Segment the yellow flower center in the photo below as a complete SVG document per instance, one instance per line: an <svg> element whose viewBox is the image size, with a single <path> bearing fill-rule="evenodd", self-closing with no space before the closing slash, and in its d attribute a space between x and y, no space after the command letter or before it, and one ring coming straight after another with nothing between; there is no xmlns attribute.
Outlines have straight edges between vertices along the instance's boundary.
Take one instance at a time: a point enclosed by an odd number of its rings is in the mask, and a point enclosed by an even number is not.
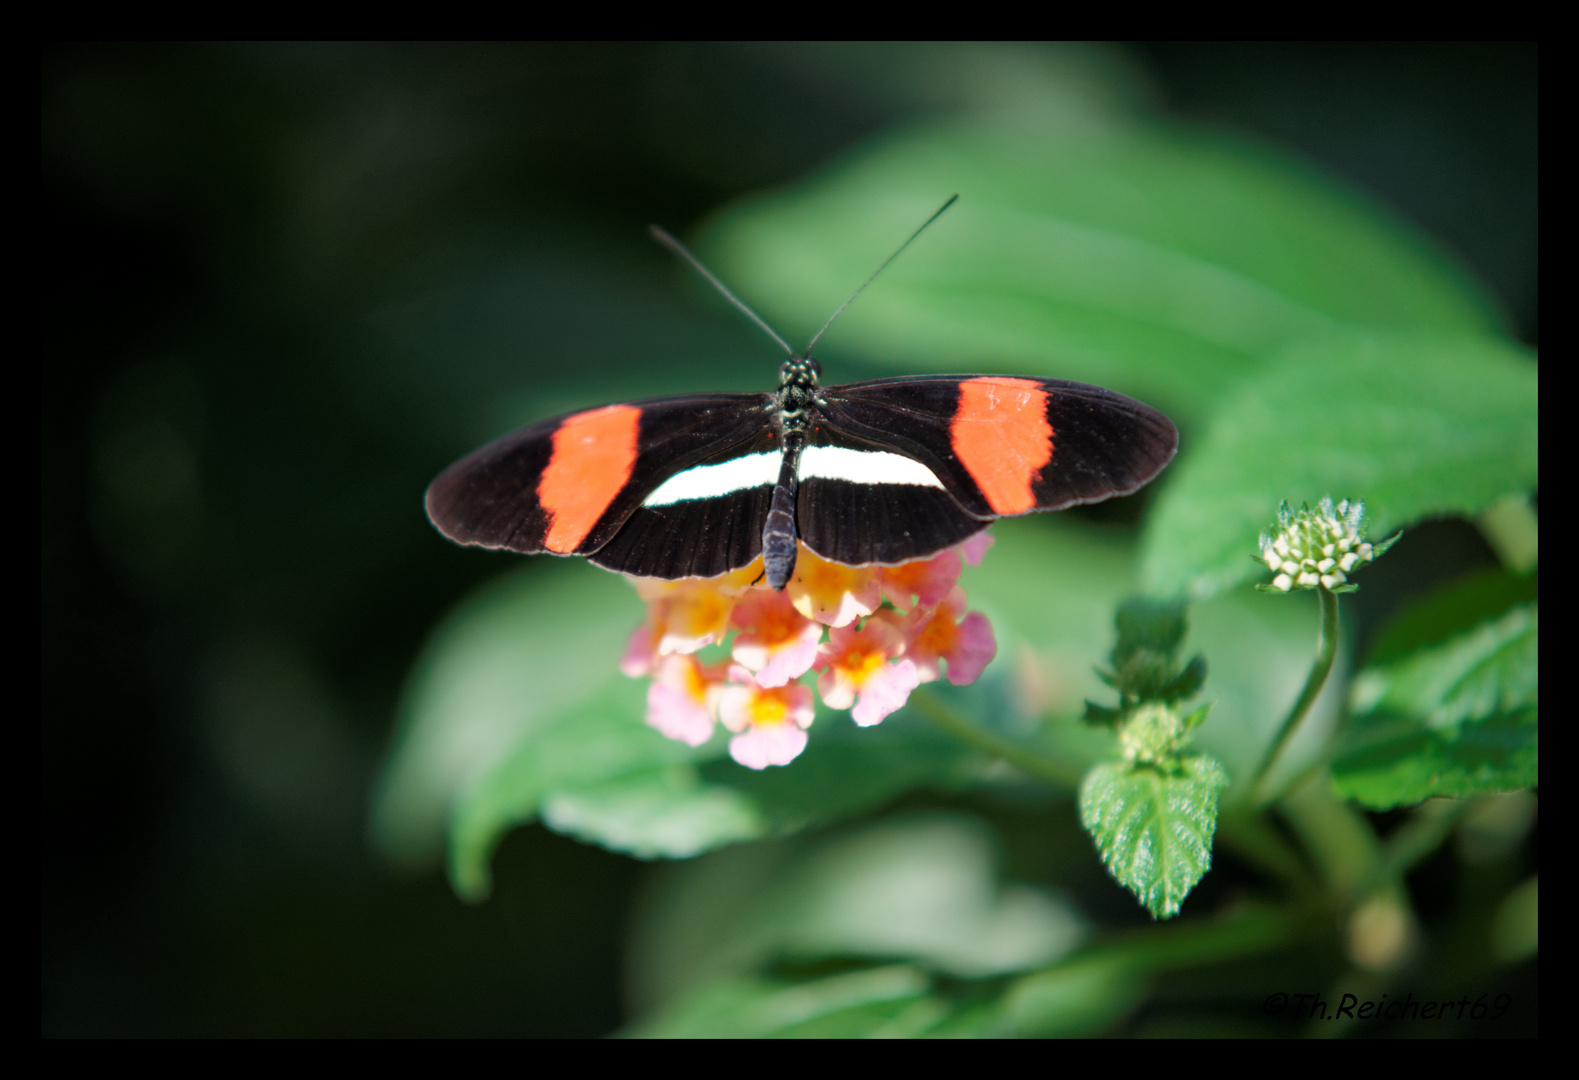
<svg viewBox="0 0 1579 1080"><path fill-rule="evenodd" d="M860 686L883 666L886 658L881 651L857 648L846 653L837 662L837 666L855 685Z"/></svg>
<svg viewBox="0 0 1579 1080"><path fill-rule="evenodd" d="M789 717L789 704L782 693L771 690L763 690L753 694L749 710L750 720L753 726L760 726L786 723Z"/></svg>

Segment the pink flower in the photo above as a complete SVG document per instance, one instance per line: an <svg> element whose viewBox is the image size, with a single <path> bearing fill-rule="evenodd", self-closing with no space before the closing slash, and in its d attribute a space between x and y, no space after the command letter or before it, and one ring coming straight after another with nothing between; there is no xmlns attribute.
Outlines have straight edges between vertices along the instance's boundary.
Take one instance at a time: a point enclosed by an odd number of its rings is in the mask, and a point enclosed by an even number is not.
<svg viewBox="0 0 1579 1080"><path fill-rule="evenodd" d="M736 733L729 743L730 754L740 765L759 770L771 765L786 765L803 751L808 741L805 730L814 720L814 706L810 688L796 683L771 688L763 687L741 665L732 665L728 673L733 684L723 687L719 699L720 718L728 729Z"/></svg>
<svg viewBox="0 0 1579 1080"><path fill-rule="evenodd" d="M739 630L732 647L733 660L755 674L756 685L768 688L778 687L800 678L814 664L823 626L799 613L789 596L782 592L764 589L748 591L735 606L732 622Z"/></svg>
<svg viewBox="0 0 1579 1080"><path fill-rule="evenodd" d="M890 567L881 567L879 575L883 597L900 610L912 608L912 596L918 609L931 609L944 599L955 585L962 570L961 557L958 549L950 549L928 559L914 561Z"/></svg>
<svg viewBox="0 0 1579 1080"><path fill-rule="evenodd" d="M653 681L649 687L646 722L667 737L695 746L703 744L711 737L722 688L718 671L704 668L693 656L671 655L657 660Z"/></svg>
<svg viewBox="0 0 1579 1080"><path fill-rule="evenodd" d="M957 549L961 554L965 563L970 566L976 566L980 565L988 549L995 543L995 539L984 529L959 545Z"/></svg>
<svg viewBox="0 0 1579 1080"><path fill-rule="evenodd" d="M619 662L619 667L622 673L632 678L650 675L655 665L656 651L654 647L652 627L651 622L644 622L630 636L626 649Z"/></svg>
<svg viewBox="0 0 1579 1080"><path fill-rule="evenodd" d="M815 667L822 672L817 684L822 698L831 708L851 709L853 721L862 726L872 726L903 706L920 681L916 665L908 659L888 662L904 653L905 635L892 621L881 617L867 619L863 628L835 628L830 631L830 640L820 648Z"/></svg>
<svg viewBox="0 0 1579 1080"><path fill-rule="evenodd" d="M818 688L829 707L849 710L856 724L870 727L905 705L913 689L944 676L958 686L974 681L996 653L991 623L979 613L965 611L966 597L957 582L964 564L976 565L993 540L982 531L955 548L896 566L849 566L824 560L801 545L794 577L783 592L760 586L761 561L717 578L670 581L634 578L638 591L649 606L649 619L631 635L619 666L631 677L650 676L646 722L668 737L696 746L706 743L720 720L732 734L730 756L751 769L788 764L805 749L814 712L811 689L797 682L809 669L819 671ZM723 643L734 629L728 672L700 663L693 655L705 646ZM829 640L820 643L826 625Z"/></svg>
<svg viewBox="0 0 1579 1080"><path fill-rule="evenodd" d="M996 641L990 622L980 612L971 612L956 624L956 615L965 611L966 601L964 590L956 586L934 610L928 611L918 607L905 621L906 656L915 662L922 682L936 681L941 675L941 661L948 661L948 681L955 685L966 685L974 681L996 654Z"/></svg>

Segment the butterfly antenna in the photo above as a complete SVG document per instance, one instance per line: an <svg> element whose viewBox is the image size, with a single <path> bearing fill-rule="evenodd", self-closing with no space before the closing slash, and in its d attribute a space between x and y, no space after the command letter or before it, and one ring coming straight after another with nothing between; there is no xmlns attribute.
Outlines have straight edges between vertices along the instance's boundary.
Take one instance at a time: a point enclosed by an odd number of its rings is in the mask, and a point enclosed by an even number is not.
<svg viewBox="0 0 1579 1080"><path fill-rule="evenodd" d="M747 305L734 294L679 241L657 225L650 225L649 229L654 238L684 259L728 300L744 313L785 350L792 359L797 356L793 348Z"/></svg>
<svg viewBox="0 0 1579 1080"><path fill-rule="evenodd" d="M903 242L850 296L833 314L807 345L802 355L809 356L812 348L844 310L888 267L920 234L956 202L960 195L956 194L952 196Z"/></svg>

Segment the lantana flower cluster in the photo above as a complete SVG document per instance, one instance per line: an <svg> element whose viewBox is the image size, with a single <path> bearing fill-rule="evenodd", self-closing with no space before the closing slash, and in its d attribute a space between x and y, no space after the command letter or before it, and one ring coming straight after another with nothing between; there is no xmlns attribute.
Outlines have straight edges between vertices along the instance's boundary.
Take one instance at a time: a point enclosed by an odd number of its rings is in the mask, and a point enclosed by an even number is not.
<svg viewBox="0 0 1579 1080"><path fill-rule="evenodd" d="M728 750L738 763L754 769L788 764L804 750L814 715L812 689L799 680L815 671L817 690L826 706L848 711L857 725L873 726L904 705L918 685L945 677L956 686L972 683L996 654L996 642L990 622L980 612L970 612L958 580L964 564L978 565L992 540L983 532L933 557L894 566L848 566L824 560L801 545L793 578L781 592L760 583L762 560L722 577L673 581L631 578L648 608L648 620L632 634L620 666L631 677L651 677L645 721L664 735L697 747L710 739L718 722L732 733ZM727 659L706 663L698 653L709 645L727 645Z"/></svg>
<svg viewBox="0 0 1579 1080"><path fill-rule="evenodd" d="M1296 512L1291 511L1286 502L1280 508L1277 531L1263 531L1260 540L1261 559L1276 574L1268 589L1285 592L1322 586L1334 591L1348 591L1347 574L1381 554L1393 540L1375 546L1365 540L1364 505L1360 500L1343 500L1335 505L1330 496L1322 499L1314 512L1306 505Z"/></svg>

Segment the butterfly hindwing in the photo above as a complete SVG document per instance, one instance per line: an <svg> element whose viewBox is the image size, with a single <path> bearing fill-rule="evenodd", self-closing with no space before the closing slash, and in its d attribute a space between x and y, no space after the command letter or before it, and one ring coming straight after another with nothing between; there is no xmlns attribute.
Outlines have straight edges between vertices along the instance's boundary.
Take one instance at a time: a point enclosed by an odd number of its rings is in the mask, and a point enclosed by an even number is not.
<svg viewBox="0 0 1579 1080"><path fill-rule="evenodd" d="M809 549L829 560L850 565L898 563L929 555L956 545L987 526L989 520L968 513L943 482L938 470L924 463L916 447L858 439L828 423L817 422L810 433L811 443L802 451L795 518L800 539Z"/></svg>

